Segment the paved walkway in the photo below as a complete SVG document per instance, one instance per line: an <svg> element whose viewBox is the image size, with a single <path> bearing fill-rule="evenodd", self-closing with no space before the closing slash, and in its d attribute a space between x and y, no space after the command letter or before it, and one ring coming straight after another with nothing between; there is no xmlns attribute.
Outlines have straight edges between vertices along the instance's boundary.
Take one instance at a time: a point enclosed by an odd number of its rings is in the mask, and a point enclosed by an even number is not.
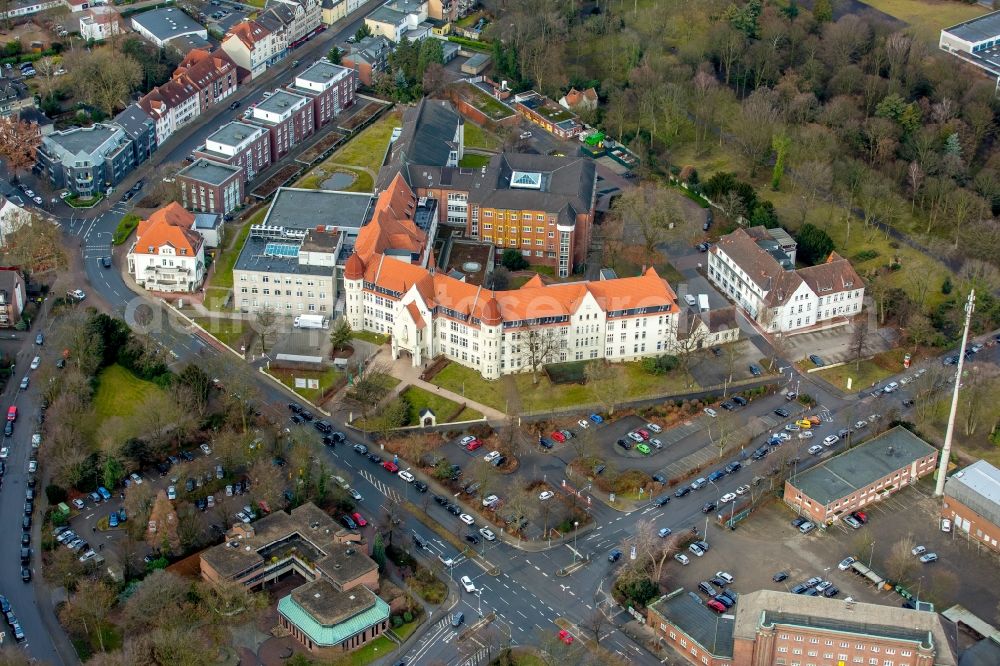
<svg viewBox="0 0 1000 666"><path fill-rule="evenodd" d="M429 392L443 396L459 404L463 404L481 412L488 421L501 421L506 419L506 414L498 410L471 400L449 390L437 386L420 378L422 368L413 366L408 358L392 359L391 348L384 344L374 358L375 363L383 364L390 369L389 373L400 381L391 395L396 396L409 385L421 388Z"/></svg>

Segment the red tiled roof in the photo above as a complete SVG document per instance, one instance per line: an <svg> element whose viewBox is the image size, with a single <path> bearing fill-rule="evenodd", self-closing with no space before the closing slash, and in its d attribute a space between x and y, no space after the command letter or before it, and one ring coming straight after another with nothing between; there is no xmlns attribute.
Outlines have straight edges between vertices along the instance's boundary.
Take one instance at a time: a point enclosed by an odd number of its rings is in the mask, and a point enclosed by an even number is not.
<svg viewBox="0 0 1000 666"><path fill-rule="evenodd" d="M175 201L151 214L148 219L141 222L138 228L136 244L133 251L138 254L157 254L160 247L170 245L180 254L180 250L186 250L186 256L195 256L203 243L202 237L191 229L195 216L184 209Z"/></svg>
<svg viewBox="0 0 1000 666"><path fill-rule="evenodd" d="M387 189L380 194L375 205L373 219L360 230L355 245L355 250L366 263L374 254L382 254L389 250L404 250L419 256L426 246L426 233L419 229L411 219L417 203L417 199L401 175L397 174Z"/></svg>

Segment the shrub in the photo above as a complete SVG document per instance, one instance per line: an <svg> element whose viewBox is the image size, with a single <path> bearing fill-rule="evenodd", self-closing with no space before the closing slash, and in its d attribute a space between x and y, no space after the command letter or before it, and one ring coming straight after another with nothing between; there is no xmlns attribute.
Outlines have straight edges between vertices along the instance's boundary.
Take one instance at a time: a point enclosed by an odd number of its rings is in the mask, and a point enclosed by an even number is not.
<svg viewBox="0 0 1000 666"><path fill-rule="evenodd" d="M397 628L401 627L403 623L403 619L398 615L394 615L391 619L393 627Z"/></svg>
<svg viewBox="0 0 1000 666"><path fill-rule="evenodd" d="M853 258L854 262L862 262L874 259L878 257L879 255L878 251L871 249L866 249L856 254Z"/></svg>
<svg viewBox="0 0 1000 666"><path fill-rule="evenodd" d="M519 250L511 248L504 251L501 258L501 264L506 268L511 271L523 270L529 268L529 263L524 257Z"/></svg>
<svg viewBox="0 0 1000 666"><path fill-rule="evenodd" d="M128 213L120 220L113 235L113 245L122 245L136 228L142 219L136 214L132 213Z"/></svg>
<svg viewBox="0 0 1000 666"><path fill-rule="evenodd" d="M46 496L50 505L57 505L62 502L65 502L68 498L68 493L64 487L54 484L50 484L45 487Z"/></svg>
<svg viewBox="0 0 1000 666"><path fill-rule="evenodd" d="M806 223L800 229L796 237L798 245L798 256L805 264L814 265L823 262L834 249L834 242L826 232L810 223Z"/></svg>
<svg viewBox="0 0 1000 666"><path fill-rule="evenodd" d="M403 619L405 623L409 623L413 621L413 615L410 611L406 611L403 615Z"/></svg>
<svg viewBox="0 0 1000 666"><path fill-rule="evenodd" d="M946 276L942 284L941 289L941 294L947 295L951 293L953 289L953 285L950 276Z"/></svg>
<svg viewBox="0 0 1000 666"><path fill-rule="evenodd" d="M815 399L811 395L807 394L800 394L797 399L800 403L809 407L810 407L816 404Z"/></svg>
<svg viewBox="0 0 1000 666"><path fill-rule="evenodd" d="M642 366L644 371L650 374L657 375L667 374L677 368L679 364L679 359L673 355L666 354L656 357L647 357L642 360Z"/></svg>
<svg viewBox="0 0 1000 666"><path fill-rule="evenodd" d="M615 591L625 602L634 607L641 607L660 593L657 584L651 579L647 577L629 580L623 577L617 580L614 587Z"/></svg>

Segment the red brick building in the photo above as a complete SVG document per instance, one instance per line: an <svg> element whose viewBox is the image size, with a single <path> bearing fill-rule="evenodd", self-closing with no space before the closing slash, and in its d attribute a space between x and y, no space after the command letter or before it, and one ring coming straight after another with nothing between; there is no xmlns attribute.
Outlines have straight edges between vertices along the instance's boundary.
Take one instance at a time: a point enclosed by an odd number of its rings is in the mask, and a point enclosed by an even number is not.
<svg viewBox="0 0 1000 666"><path fill-rule="evenodd" d="M176 176L181 187L182 197L181 204L188 210L227 215L241 206L244 195L244 183L243 172L240 167L232 166L202 158L182 169Z"/></svg>
<svg viewBox="0 0 1000 666"><path fill-rule="evenodd" d="M819 526L830 525L854 511L861 509L915 482L921 477L934 472L938 450L900 425L787 480L784 489L784 502Z"/></svg>
<svg viewBox="0 0 1000 666"><path fill-rule="evenodd" d="M1000 470L986 461L980 460L953 475L946 480L941 516L952 521L952 528L959 534L963 534L995 552L1000 552L1000 489Z"/></svg>
<svg viewBox="0 0 1000 666"><path fill-rule="evenodd" d="M296 76L293 83L286 88L291 92L311 99L314 107L313 112L316 130L331 122L343 109L351 106L355 102L356 79L353 72L347 68L329 63L326 59L321 59Z"/></svg>
<svg viewBox="0 0 1000 666"><path fill-rule="evenodd" d="M225 52L220 50L211 53L201 49L196 49L189 52L172 74L173 79L184 79L190 82L199 90L200 112L204 113L207 109L234 94L237 88L237 67Z"/></svg>
<svg viewBox="0 0 1000 666"><path fill-rule="evenodd" d="M688 592L681 588L651 603L647 608L647 624L656 636L660 644L668 646L689 662L697 666L743 666L742 662L733 660L733 639L734 617L729 614L720 615L705 606L695 592Z"/></svg>
<svg viewBox="0 0 1000 666"><path fill-rule="evenodd" d="M249 122L266 129L270 135L271 162L275 162L281 159L292 149L314 133L316 128L314 106L309 98L279 89L255 107Z"/></svg>
<svg viewBox="0 0 1000 666"><path fill-rule="evenodd" d="M270 132L265 128L240 122L232 122L225 125L207 138L205 145L194 151L194 156L208 159L220 163L239 167L243 172L244 184L252 182L258 175L271 164Z"/></svg>
<svg viewBox="0 0 1000 666"><path fill-rule="evenodd" d="M735 611L735 621L732 632L732 663L741 666L803 665L830 666L859 664L879 666L955 666L957 662L954 650L937 613L906 609L894 606L860 603L767 590L740 595Z"/></svg>

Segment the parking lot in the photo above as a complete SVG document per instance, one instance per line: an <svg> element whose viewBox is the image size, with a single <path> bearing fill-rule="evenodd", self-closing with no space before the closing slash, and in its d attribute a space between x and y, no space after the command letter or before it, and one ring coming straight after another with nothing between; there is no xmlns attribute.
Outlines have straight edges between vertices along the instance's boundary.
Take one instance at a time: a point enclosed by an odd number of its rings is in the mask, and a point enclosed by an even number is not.
<svg viewBox="0 0 1000 666"><path fill-rule="evenodd" d="M708 536L712 549L703 557L691 557L687 567L672 561L668 574L673 588L681 586L696 591L699 582L711 579L717 571L727 571L735 576L734 591L741 592L768 589L787 591L813 576L828 580L839 589L838 599L849 597L864 602L898 606L905 600L894 591L877 590L857 573L837 569L841 560L851 555L886 578L894 544L903 539L940 555L937 562L922 564L913 555L906 587L913 595L930 602L940 611L957 602L985 618L993 618L996 608L996 600L992 589L981 582L995 578L997 563L995 556L977 552L976 542L969 543L962 534L940 532L936 507L925 484L918 484L878 504L869 506L869 523L857 530L844 526L825 532L818 530L803 536L790 523L796 514L781 502L773 502L731 531L710 524ZM779 570L788 574L787 580L775 582L772 578Z"/></svg>

